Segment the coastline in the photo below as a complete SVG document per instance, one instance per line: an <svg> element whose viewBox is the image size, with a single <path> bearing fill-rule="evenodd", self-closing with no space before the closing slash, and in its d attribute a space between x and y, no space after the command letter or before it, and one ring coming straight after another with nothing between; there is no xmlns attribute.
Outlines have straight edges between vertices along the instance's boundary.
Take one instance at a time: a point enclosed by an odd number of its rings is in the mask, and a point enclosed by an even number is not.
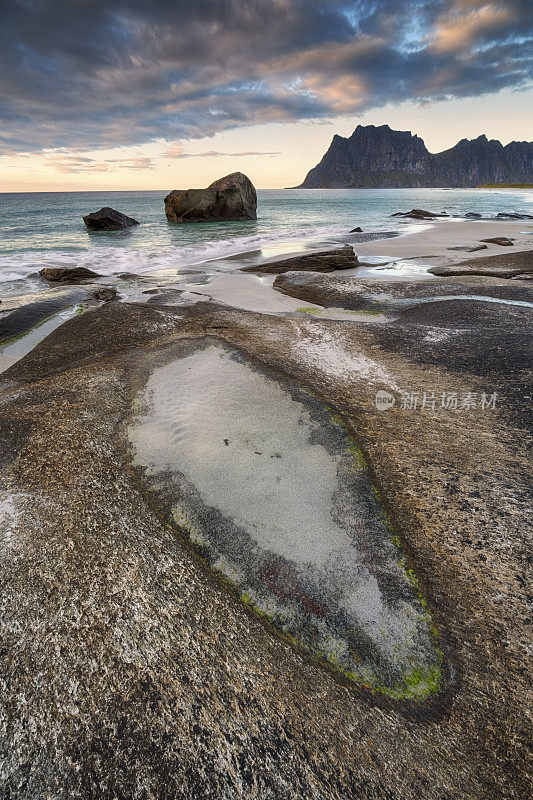
<svg viewBox="0 0 533 800"><path fill-rule="evenodd" d="M494 220L478 221L441 219L436 222L426 225L419 231L410 231L391 240L381 240L360 244L356 247L361 256L388 256L395 259L422 259L432 265L457 262L497 254L508 251L521 251L533 248L533 220L502 222ZM470 253L466 251L452 250L450 248L459 246L472 247L480 244L482 239L491 238L497 236L502 236L516 239L511 247L504 247L490 243L485 250Z"/></svg>
<svg viewBox="0 0 533 800"><path fill-rule="evenodd" d="M235 308L267 314L297 313L301 306L300 302L275 290L273 286L275 275L263 275L240 271L245 265L248 270L263 263L274 263L317 251L334 250L344 243L353 245L360 264L338 273L345 277L355 277L367 280L430 281L437 279L427 269L448 266L533 250L533 225L528 225L528 220L513 221L441 219L427 223L395 223L397 235L359 242L361 235L348 233L330 239L308 242L274 243L267 249L245 251L175 269L167 268L144 274L104 275L96 279L96 286L114 288L122 302L181 305L211 300ZM43 292L46 297L66 291L63 287L50 286L40 278L28 282L28 301L35 302ZM17 306L24 306L26 293L5 296L0 308L0 320L7 310ZM503 236L513 239L513 245L506 247L488 243L485 249L468 252L468 248L479 246L481 239ZM319 309L319 305L311 304L311 308Z"/></svg>

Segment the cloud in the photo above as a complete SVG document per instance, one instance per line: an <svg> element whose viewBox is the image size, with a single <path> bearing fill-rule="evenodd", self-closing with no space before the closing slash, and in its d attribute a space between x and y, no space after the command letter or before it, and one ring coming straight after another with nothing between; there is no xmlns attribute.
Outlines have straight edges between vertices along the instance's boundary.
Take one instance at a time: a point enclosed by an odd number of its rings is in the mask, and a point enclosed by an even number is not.
<svg viewBox="0 0 533 800"><path fill-rule="evenodd" d="M151 169L153 166L153 162L151 158L140 156L131 158L107 159L106 158L105 163L112 164L116 164L129 169L140 170Z"/></svg>
<svg viewBox="0 0 533 800"><path fill-rule="evenodd" d="M531 8L529 0L323 0L194 0L116 0L112 4L105 0L3 0L0 33L0 152L33 152L55 148L79 150L214 136L216 132L273 121L320 120L411 100L423 103L455 97L477 96L509 87L523 88L531 78ZM61 169L83 171L84 163L63 161ZM151 165L134 160L130 168L147 169ZM99 169L113 169L111 162L99 162ZM177 150L171 158L193 157Z"/></svg>
<svg viewBox="0 0 533 800"><path fill-rule="evenodd" d="M163 154L164 157L176 159L203 157L235 157L264 156L271 157L280 155L280 152L258 151L254 151L232 152L233 153L214 151L214 150L195 153L191 153L185 152L183 146L178 142L174 142Z"/></svg>
<svg viewBox="0 0 533 800"><path fill-rule="evenodd" d="M136 170L141 170L150 169L154 166L151 158L140 156L129 158L102 159L100 162L96 159L79 155L70 155L59 153L57 154L51 154L44 162L44 166L51 166L60 173L107 172L112 172L119 168L124 168Z"/></svg>
<svg viewBox="0 0 533 800"><path fill-rule="evenodd" d="M181 158L185 156L184 148L182 144L178 142L173 142L169 147L163 154L165 156L169 158Z"/></svg>
<svg viewBox="0 0 533 800"><path fill-rule="evenodd" d="M428 38L434 51L438 53L454 52L462 50L471 45L474 40L489 35L493 30L497 36L499 29L510 21L511 11L508 7L492 3L479 4L474 2L466 2L462 0L453 4L447 12L437 19L436 29Z"/></svg>

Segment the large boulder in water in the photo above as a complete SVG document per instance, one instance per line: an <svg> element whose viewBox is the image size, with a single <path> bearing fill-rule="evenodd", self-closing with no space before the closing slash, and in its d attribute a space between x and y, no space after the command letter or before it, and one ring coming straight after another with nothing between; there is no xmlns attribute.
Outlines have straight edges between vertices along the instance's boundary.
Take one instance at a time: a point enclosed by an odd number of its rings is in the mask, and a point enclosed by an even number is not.
<svg viewBox="0 0 533 800"><path fill-rule="evenodd" d="M165 213L168 221L179 222L235 221L257 219L257 197L255 188L249 178L241 172L235 172L214 182L205 189L172 190L165 199Z"/></svg>
<svg viewBox="0 0 533 800"><path fill-rule="evenodd" d="M91 213L83 217L83 221L89 230L118 230L138 225L138 221L116 210L109 207L102 207L99 211Z"/></svg>

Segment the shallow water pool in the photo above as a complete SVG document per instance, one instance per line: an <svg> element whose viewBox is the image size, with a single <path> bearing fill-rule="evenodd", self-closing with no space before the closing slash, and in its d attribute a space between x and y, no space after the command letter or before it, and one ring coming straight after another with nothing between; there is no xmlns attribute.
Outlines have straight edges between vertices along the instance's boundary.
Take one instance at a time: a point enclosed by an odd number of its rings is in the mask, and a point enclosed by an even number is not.
<svg viewBox="0 0 533 800"><path fill-rule="evenodd" d="M365 461L341 421L309 393L297 385L259 369L235 352L220 346L211 344L190 349L182 356L155 368L136 399L128 434L137 467L148 490L155 493L174 524L185 534L213 569L233 585L241 599L297 643L353 679L394 697L427 696L438 689L440 658L430 617L372 486Z"/></svg>

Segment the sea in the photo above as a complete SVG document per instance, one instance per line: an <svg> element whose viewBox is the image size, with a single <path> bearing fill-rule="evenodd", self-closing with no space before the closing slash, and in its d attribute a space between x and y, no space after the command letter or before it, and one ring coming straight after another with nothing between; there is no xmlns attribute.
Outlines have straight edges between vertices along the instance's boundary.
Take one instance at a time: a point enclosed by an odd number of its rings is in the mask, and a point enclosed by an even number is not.
<svg viewBox="0 0 533 800"><path fill-rule="evenodd" d="M84 266L106 277L126 272L141 276L162 274L190 267L199 268L216 261L218 269L236 269L235 257L251 254L258 259L309 248L315 248L342 242L351 229L358 226L365 231L405 231L405 222L391 215L414 207L463 216L469 210L490 218L500 212L533 212L533 192L525 190L419 189L360 189L290 190L258 190L258 217L256 221L188 224L168 223L164 213L164 191L122 191L7 193L0 194L0 294L14 295L46 288L37 273L45 266ZM81 216L109 205L138 220L139 226L119 232L87 232Z"/></svg>

